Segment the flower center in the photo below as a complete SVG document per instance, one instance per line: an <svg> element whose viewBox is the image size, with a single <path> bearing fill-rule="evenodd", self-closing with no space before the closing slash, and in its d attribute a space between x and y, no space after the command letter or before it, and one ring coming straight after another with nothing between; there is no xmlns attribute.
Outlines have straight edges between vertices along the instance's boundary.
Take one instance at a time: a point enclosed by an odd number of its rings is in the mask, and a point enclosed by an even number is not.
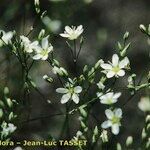
<svg viewBox="0 0 150 150"><path fill-rule="evenodd" d="M112 99L110 98L107 99L108 104L112 104Z"/></svg>
<svg viewBox="0 0 150 150"><path fill-rule="evenodd" d="M43 56L47 55L47 50L45 50L43 49L41 53L42 57Z"/></svg>
<svg viewBox="0 0 150 150"><path fill-rule="evenodd" d="M119 66L116 66L112 68L112 71L116 73L118 73L120 70Z"/></svg>
<svg viewBox="0 0 150 150"><path fill-rule="evenodd" d="M69 91L72 95L74 93L74 89L75 88L71 87L70 86Z"/></svg>
<svg viewBox="0 0 150 150"><path fill-rule="evenodd" d="M113 124L118 123L120 122L120 118L116 117L117 116L114 116L111 121L112 121Z"/></svg>

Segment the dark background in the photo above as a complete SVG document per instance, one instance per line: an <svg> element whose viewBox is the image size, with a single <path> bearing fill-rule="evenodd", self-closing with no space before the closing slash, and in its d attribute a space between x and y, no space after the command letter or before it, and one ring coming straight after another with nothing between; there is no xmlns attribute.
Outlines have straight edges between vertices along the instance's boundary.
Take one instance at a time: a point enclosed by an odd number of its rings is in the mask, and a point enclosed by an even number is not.
<svg viewBox="0 0 150 150"><path fill-rule="evenodd" d="M34 29L29 39L36 39L40 29L44 28L50 36L51 43L54 47L55 55L56 57L66 69L73 73L73 67L69 52L64 39L58 36L59 33L63 32L65 25L78 25L82 24L84 28L84 31L83 35L85 39L84 46L81 53L78 66L80 68L87 64L92 65L99 59L109 60L114 52L115 54L117 41L121 41L123 34L127 31L131 32L129 40L132 43L128 53L130 59L132 68L134 73L138 73L139 79L143 72L147 72L149 68L148 53L149 47L146 36L142 34L138 28L140 24L148 25L150 20L150 1L146 0L116 0L112 1L108 0L93 0L93 2L88 4L83 0L68 0L60 2L53 2L49 0L41 0L41 11L47 10L47 17L43 21L38 18L35 12L34 6L34 2L30 0L1 0L0 5L0 28L6 31L15 30L21 35L29 33L30 27L34 25ZM56 79L55 84L49 85L41 78L45 74L51 75L51 67L45 62L38 61L34 66L30 74L40 90L45 97L41 96L37 91L32 90L30 97L31 108L23 107L21 109L21 114L25 114L30 111L30 119L42 116L48 116L52 114L57 114L60 110L64 112L66 108L62 105L60 105L60 95L56 97L55 89L61 86ZM20 115L21 117L19 125L19 129L13 137L17 139L23 139L27 138L32 139L48 139L52 134L56 139L59 135L64 118L63 116L43 117L33 121L21 121L26 119L26 115ZM21 86L21 68L16 58L9 53L9 49L1 49L0 56L0 89L2 94L3 86L9 86L12 96L19 101L24 98L20 96ZM114 137L111 144L118 140L119 142L123 143L128 135L132 135L136 141L134 147L138 148L140 143L139 143L142 127L144 124L144 115L137 107L137 102L140 100L140 96L144 96L147 92L143 91L124 107L124 116L123 123L119 137ZM103 110L104 109L99 102L94 107L96 116L100 121L100 123L105 119ZM71 131L71 137L74 136L78 129L79 124L76 115L71 117L74 118L70 120ZM119 80L116 86L122 86L126 85L127 77L123 80ZM128 93L125 91L120 100L120 104L126 101ZM91 118L89 123L92 128L95 124L95 121ZM52 100L52 105L47 103L47 99Z"/></svg>

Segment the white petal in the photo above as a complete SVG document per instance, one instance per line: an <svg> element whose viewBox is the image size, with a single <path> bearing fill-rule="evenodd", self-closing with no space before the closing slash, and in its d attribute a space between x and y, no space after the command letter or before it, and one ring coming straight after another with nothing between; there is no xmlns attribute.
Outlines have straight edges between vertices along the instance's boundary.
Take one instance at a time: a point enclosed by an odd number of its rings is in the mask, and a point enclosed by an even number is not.
<svg viewBox="0 0 150 150"><path fill-rule="evenodd" d="M77 104L79 103L79 98L77 94L73 94L72 96L72 100Z"/></svg>
<svg viewBox="0 0 150 150"><path fill-rule="evenodd" d="M117 54L114 54L112 57L112 62L113 66L117 66L119 61L119 58Z"/></svg>
<svg viewBox="0 0 150 150"><path fill-rule="evenodd" d="M83 28L82 24L81 26L80 24L77 28L78 31L82 30Z"/></svg>
<svg viewBox="0 0 150 150"><path fill-rule="evenodd" d="M108 99L103 99L99 101L103 104L110 104L110 102L108 102Z"/></svg>
<svg viewBox="0 0 150 150"><path fill-rule="evenodd" d="M112 98L113 96L113 92L110 92L105 95L107 99L108 98Z"/></svg>
<svg viewBox="0 0 150 150"><path fill-rule="evenodd" d="M108 128L112 125L111 121L107 120L108 121L104 121L101 125L101 127L105 129Z"/></svg>
<svg viewBox="0 0 150 150"><path fill-rule="evenodd" d="M129 64L129 60L126 56L119 64L119 68L124 68Z"/></svg>
<svg viewBox="0 0 150 150"><path fill-rule="evenodd" d="M46 55L45 55L40 59L45 60L48 58L48 54Z"/></svg>
<svg viewBox="0 0 150 150"><path fill-rule="evenodd" d="M118 99L121 95L121 92L117 93L115 93L113 97L114 99Z"/></svg>
<svg viewBox="0 0 150 150"><path fill-rule="evenodd" d="M34 60L38 60L41 59L41 55L39 54L38 54L34 56L33 57Z"/></svg>
<svg viewBox="0 0 150 150"><path fill-rule="evenodd" d="M70 37L70 35L68 34L63 33L59 35L66 38Z"/></svg>
<svg viewBox="0 0 150 150"><path fill-rule="evenodd" d="M42 44L41 42L42 46L43 49L47 49L48 47L48 40L49 36L46 37L42 39Z"/></svg>
<svg viewBox="0 0 150 150"><path fill-rule="evenodd" d="M72 29L68 26L66 26L65 29L66 32L70 34L71 32L72 34Z"/></svg>
<svg viewBox="0 0 150 150"><path fill-rule="evenodd" d="M109 64L103 63L105 64L101 64L101 67L106 70L111 70L112 68L113 67Z"/></svg>
<svg viewBox="0 0 150 150"><path fill-rule="evenodd" d="M116 74L114 73L116 72L110 71L106 74L107 78L111 78Z"/></svg>
<svg viewBox="0 0 150 150"><path fill-rule="evenodd" d="M64 88L57 88L56 91L58 93L67 93L68 91L68 89Z"/></svg>
<svg viewBox="0 0 150 150"><path fill-rule="evenodd" d="M65 94L64 94L61 99L61 103L63 104L67 102L69 102L67 101L71 98L71 94L69 93Z"/></svg>
<svg viewBox="0 0 150 150"><path fill-rule="evenodd" d="M105 112L106 115L108 119L112 119L114 115L114 114L110 109L106 109Z"/></svg>
<svg viewBox="0 0 150 150"><path fill-rule="evenodd" d="M112 127L112 133L116 135L119 133L119 125L117 124L113 124Z"/></svg>
<svg viewBox="0 0 150 150"><path fill-rule="evenodd" d="M115 116L119 117L120 119L122 116L122 110L119 108L115 110Z"/></svg>
<svg viewBox="0 0 150 150"><path fill-rule="evenodd" d="M35 46L35 49L38 44L38 41L35 41L31 43L31 45L34 49Z"/></svg>
<svg viewBox="0 0 150 150"><path fill-rule="evenodd" d="M82 87L78 86L77 85L74 89L74 92L77 93L81 93L82 89Z"/></svg>
<svg viewBox="0 0 150 150"><path fill-rule="evenodd" d="M117 72L117 75L122 76L126 75L125 74L125 71L123 70L119 70L121 71Z"/></svg>

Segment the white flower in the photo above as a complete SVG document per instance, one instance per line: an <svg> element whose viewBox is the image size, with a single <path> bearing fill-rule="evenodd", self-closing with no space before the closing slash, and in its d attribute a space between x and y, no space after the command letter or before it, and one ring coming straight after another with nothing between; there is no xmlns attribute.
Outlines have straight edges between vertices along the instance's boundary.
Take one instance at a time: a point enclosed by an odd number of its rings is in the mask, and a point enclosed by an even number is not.
<svg viewBox="0 0 150 150"><path fill-rule="evenodd" d="M68 38L70 40L75 40L76 39L82 34L83 30L83 26L81 25L77 27L71 26L73 27L66 26L65 29L64 33L62 33L59 35L65 38Z"/></svg>
<svg viewBox="0 0 150 150"><path fill-rule="evenodd" d="M119 126L121 126L120 121L122 117L122 111L119 107L118 109L116 109L113 111L109 109L105 110L105 115L107 116L108 120L103 122L101 125L101 127L105 129L111 127L112 133L116 135L119 133Z"/></svg>
<svg viewBox="0 0 150 150"><path fill-rule="evenodd" d="M67 83L66 86L66 88L57 88L56 91L58 93L64 94L61 99L61 102L62 104L67 103L70 99L73 100L77 105L79 102L79 93L83 92L82 91L82 87L80 86L75 86L71 83Z"/></svg>
<svg viewBox="0 0 150 150"><path fill-rule="evenodd" d="M17 128L17 127L13 125L15 124L9 123L7 124L6 122L3 122L1 128L2 126L2 130L3 129L1 133L2 133L3 136L6 136L14 132Z"/></svg>
<svg viewBox="0 0 150 150"><path fill-rule="evenodd" d="M150 99L147 97L142 97L139 103L138 104L139 109L142 111L146 112L150 111Z"/></svg>
<svg viewBox="0 0 150 150"><path fill-rule="evenodd" d="M114 76L116 77L123 76L125 75L124 67L125 69L129 63L129 60L126 56L123 60L119 61L119 58L117 54L114 54L112 57L112 63L107 64L109 63L107 63L101 64L101 67L106 70L104 71L106 74L107 78L112 78Z"/></svg>
<svg viewBox="0 0 150 150"><path fill-rule="evenodd" d="M120 91L119 93L115 93L115 94L112 92L110 92L104 95L99 97L101 103L104 104L110 105L117 102L118 99L121 95Z"/></svg>
<svg viewBox="0 0 150 150"><path fill-rule="evenodd" d="M35 51L36 55L34 56L33 57L34 60L44 60L48 59L48 57L49 53L53 51L53 47L48 41L49 36L48 36L44 38L43 38L41 42L41 46L38 47L38 49L37 47Z"/></svg>
<svg viewBox="0 0 150 150"><path fill-rule="evenodd" d="M31 53L38 48L38 41L31 42L28 38L24 36L20 36L21 42L22 46L23 45L25 52L30 53Z"/></svg>
<svg viewBox="0 0 150 150"><path fill-rule="evenodd" d="M4 45L4 44L8 44L11 40L13 36L13 32L12 31L6 32L2 30L0 30L0 31L3 35L0 40L0 47ZM1 41L1 39L2 39L2 40Z"/></svg>

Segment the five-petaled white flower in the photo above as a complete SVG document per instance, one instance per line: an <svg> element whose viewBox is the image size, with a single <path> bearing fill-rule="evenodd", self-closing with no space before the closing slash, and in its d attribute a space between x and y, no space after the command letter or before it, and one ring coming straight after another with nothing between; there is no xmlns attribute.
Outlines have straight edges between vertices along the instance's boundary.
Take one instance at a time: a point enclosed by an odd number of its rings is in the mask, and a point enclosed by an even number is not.
<svg viewBox="0 0 150 150"><path fill-rule="evenodd" d="M83 30L83 26L81 25L77 27L73 26L72 27L66 26L65 29L64 33L62 33L59 35L65 38L68 38L70 40L75 40L76 39L82 34Z"/></svg>
<svg viewBox="0 0 150 150"><path fill-rule="evenodd" d="M114 54L112 57L112 63L107 63L101 64L101 67L106 70L103 71L106 73L107 78L112 78L114 76L116 77L123 76L125 75L124 67L125 69L129 63L129 60L126 56L123 60L119 61L119 58L117 54Z"/></svg>
<svg viewBox="0 0 150 150"><path fill-rule="evenodd" d="M61 93L64 94L61 99L61 102L62 104L67 103L70 99L73 100L77 105L79 102L79 93L83 92L82 91L82 87L80 86L74 86L73 82L70 80L72 82L67 83L65 87L66 88L57 88L56 91L57 93Z"/></svg>
<svg viewBox="0 0 150 150"><path fill-rule="evenodd" d="M24 51L28 53L31 53L38 48L38 41L31 42L28 38L24 36L20 36L22 46L24 47Z"/></svg>
<svg viewBox="0 0 150 150"><path fill-rule="evenodd" d="M121 125L120 121L122 117L122 111L119 107L118 109L116 109L113 111L109 109L105 110L105 115L107 116L108 120L103 122L101 125L101 127L105 129L111 127L112 133L116 135L119 133L119 128Z"/></svg>
<svg viewBox="0 0 150 150"><path fill-rule="evenodd" d="M120 91L119 93L115 93L115 94L112 92L108 92L110 93L106 93L106 94L99 97L101 103L104 104L110 105L117 102L118 99L121 95Z"/></svg>
<svg viewBox="0 0 150 150"><path fill-rule="evenodd" d="M2 33L2 36L0 40L0 47L4 45L4 44L8 44L9 42L9 40L10 42L13 36L13 32L12 31L6 32L2 30L0 30L0 33Z"/></svg>
<svg viewBox="0 0 150 150"><path fill-rule="evenodd" d="M41 46L38 46L35 50L36 55L34 56L33 57L34 60L47 60L49 55L49 53L53 51L53 47L49 42L48 40L49 36L48 36L44 38L43 38L41 42Z"/></svg>

